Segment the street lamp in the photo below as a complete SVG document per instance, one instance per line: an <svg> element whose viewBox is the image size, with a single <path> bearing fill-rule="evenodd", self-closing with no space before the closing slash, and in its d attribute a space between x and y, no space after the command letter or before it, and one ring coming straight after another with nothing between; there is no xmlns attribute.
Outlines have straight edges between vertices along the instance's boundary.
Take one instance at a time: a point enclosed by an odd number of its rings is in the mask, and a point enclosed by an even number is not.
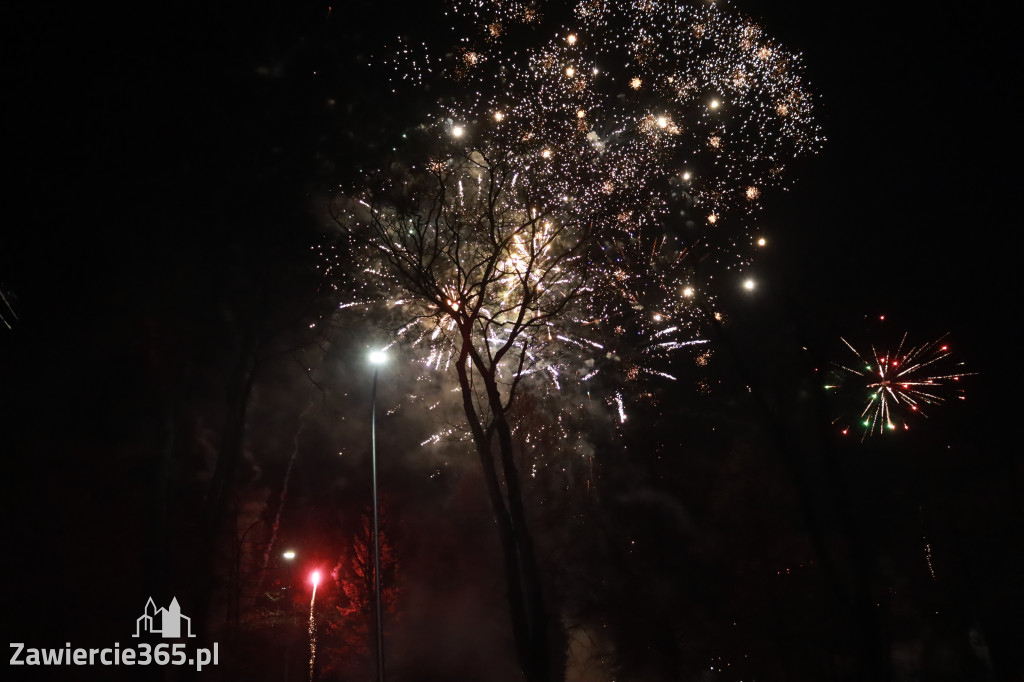
<svg viewBox="0 0 1024 682"><path fill-rule="evenodd" d="M384 682L383 635L381 596L379 530L379 518L376 443L376 396L377 380L380 366L386 361L386 354L381 350L372 351L369 357L370 362L374 367L374 372L371 397L371 457L372 479L373 523L374 566L374 589L376 616L377 664L377 682Z"/></svg>
<svg viewBox="0 0 1024 682"><path fill-rule="evenodd" d="M284 568L286 576L285 586L281 589L286 593L285 602L285 614L292 613L292 616L286 620L286 627L293 624L297 625L296 618L294 614L294 610L289 606L293 597L291 589L294 576L294 561L297 555L294 550L289 549L281 552L281 558L285 560L285 564ZM284 640L284 678L285 682L289 679L291 639L286 633Z"/></svg>

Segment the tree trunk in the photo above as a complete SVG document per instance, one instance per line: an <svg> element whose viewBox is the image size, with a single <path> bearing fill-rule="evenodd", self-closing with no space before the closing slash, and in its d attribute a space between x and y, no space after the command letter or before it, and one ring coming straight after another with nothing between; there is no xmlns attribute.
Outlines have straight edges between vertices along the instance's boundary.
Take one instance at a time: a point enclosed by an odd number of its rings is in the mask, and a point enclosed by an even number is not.
<svg viewBox="0 0 1024 682"><path fill-rule="evenodd" d="M206 514L196 558L194 580L196 614L194 622L201 637L206 633L213 595L216 586L217 542L222 534L225 514L239 463L243 454L246 418L255 372L257 344L256 338L249 338L229 378L225 399L226 413L221 442L208 496Z"/></svg>
<svg viewBox="0 0 1024 682"><path fill-rule="evenodd" d="M540 575L526 523L518 477L512 457L512 441L510 431L502 410L494 412L490 396L498 390L493 378L483 377L492 408L494 423L485 431L475 406L467 368L468 349L465 343L456 364L463 399L463 405L481 464L488 493L501 541L510 614L519 663L526 679L532 682L549 682L551 678L547 618L540 586ZM496 429L506 492L502 493L493 446Z"/></svg>
<svg viewBox="0 0 1024 682"><path fill-rule="evenodd" d="M496 429L512 525L516 532L515 536L525 600L524 606L530 655L530 665L534 668L535 678L527 673L528 679L546 680L550 678L551 663L548 616L542 589L540 570L535 553L532 536L527 522L518 472L515 462L512 436L495 380L486 375L484 379Z"/></svg>

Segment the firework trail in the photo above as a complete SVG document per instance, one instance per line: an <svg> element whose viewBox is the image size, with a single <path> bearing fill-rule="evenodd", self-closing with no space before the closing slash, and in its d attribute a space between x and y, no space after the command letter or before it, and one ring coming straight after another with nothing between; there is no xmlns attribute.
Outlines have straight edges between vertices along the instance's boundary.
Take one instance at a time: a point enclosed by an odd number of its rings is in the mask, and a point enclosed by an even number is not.
<svg viewBox="0 0 1024 682"><path fill-rule="evenodd" d="M311 575L311 582L313 587L310 604L308 631L310 645L309 672L309 682L313 680L317 647L316 638L315 603L316 594L321 575L319 571L314 571Z"/></svg>
<svg viewBox="0 0 1024 682"><path fill-rule="evenodd" d="M313 405L312 399L300 415L300 420L293 439L293 446L283 480L270 538L267 545L263 559L263 569L261 575L266 575L272 553L277 540L280 523L288 493L291 474L299 451L299 442L306 425L306 417Z"/></svg>
<svg viewBox="0 0 1024 682"><path fill-rule="evenodd" d="M0 287L0 299L7 311L0 311L0 320L5 326L9 330L13 328L12 321L16 322L18 317L11 302L8 298L8 293L5 293L2 287ZM11 321L7 319L6 315L10 315Z"/></svg>

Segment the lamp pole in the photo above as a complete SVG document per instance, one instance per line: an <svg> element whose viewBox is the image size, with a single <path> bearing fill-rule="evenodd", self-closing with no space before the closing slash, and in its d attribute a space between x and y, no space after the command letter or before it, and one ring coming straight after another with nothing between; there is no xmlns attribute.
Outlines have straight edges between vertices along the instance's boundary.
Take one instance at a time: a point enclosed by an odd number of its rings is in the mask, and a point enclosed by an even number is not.
<svg viewBox="0 0 1024 682"><path fill-rule="evenodd" d="M377 681L383 682L384 678L383 633L383 626L381 600L381 578L379 536L379 513L376 445L376 394L379 369L385 357L382 351L376 351L370 355L370 360L374 367L374 372L371 396L371 457L372 479L373 527L374 573L374 590L376 618Z"/></svg>
<svg viewBox="0 0 1024 682"><path fill-rule="evenodd" d="M282 557L287 563L286 575L287 580L286 595L284 599L286 614L292 614L287 617L286 624L286 630L284 640L285 644L284 659L284 682L289 682L290 660L290 646L291 638L289 630L294 618L294 609L290 606L294 596L291 589L293 580L294 560L297 553L293 550L287 550L282 553Z"/></svg>

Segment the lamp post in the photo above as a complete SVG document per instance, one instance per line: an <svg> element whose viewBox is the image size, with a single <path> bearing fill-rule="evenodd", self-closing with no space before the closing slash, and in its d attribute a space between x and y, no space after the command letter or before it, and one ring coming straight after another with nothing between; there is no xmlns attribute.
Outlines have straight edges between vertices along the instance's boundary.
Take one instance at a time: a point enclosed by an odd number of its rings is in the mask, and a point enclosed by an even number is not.
<svg viewBox="0 0 1024 682"><path fill-rule="evenodd" d="M383 627L381 601L380 556L379 537L379 514L376 446L376 396L377 380L380 366L386 361L386 354L379 350L371 353L369 359L374 368L374 372L371 396L371 457L372 479L373 527L374 573L374 590L376 618L377 681L384 682L383 632Z"/></svg>
<svg viewBox="0 0 1024 682"><path fill-rule="evenodd" d="M287 579L286 594L284 598L285 610L285 614L293 613L286 618L286 630L284 638L284 682L288 682L290 669L290 645L291 639L289 631L292 624L298 625L292 621L295 619L293 610L290 605L293 598L292 589L292 577L296 555L295 551L290 549L283 552L281 556L287 563Z"/></svg>

